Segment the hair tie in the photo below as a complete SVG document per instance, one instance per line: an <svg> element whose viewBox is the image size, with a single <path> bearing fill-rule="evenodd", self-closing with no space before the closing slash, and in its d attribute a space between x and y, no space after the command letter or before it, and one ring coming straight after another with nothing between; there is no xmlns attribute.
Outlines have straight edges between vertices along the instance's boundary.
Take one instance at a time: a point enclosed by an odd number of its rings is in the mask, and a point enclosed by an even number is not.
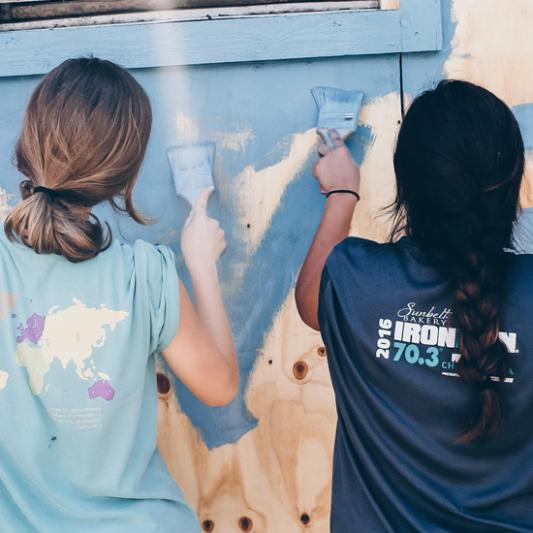
<svg viewBox="0 0 533 533"><path fill-rule="evenodd" d="M76 192L67 190L59 189L54 189L43 186L38 186L33 188L33 193L37 193L39 192L47 194L50 198L63 200L67 202L89 207L93 206L95 202L91 200L85 196Z"/></svg>
<svg viewBox="0 0 533 533"><path fill-rule="evenodd" d="M56 196L58 191L55 190L44 186L36 186L38 187L34 187L33 191L34 193L41 192L46 193L53 197Z"/></svg>

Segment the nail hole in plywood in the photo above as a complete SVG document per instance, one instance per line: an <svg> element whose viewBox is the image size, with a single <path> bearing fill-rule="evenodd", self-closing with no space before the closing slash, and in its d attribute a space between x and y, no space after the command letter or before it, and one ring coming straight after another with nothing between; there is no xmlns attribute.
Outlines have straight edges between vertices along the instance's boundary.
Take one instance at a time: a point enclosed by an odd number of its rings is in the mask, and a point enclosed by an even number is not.
<svg viewBox="0 0 533 533"><path fill-rule="evenodd" d="M308 525L310 521L310 517L309 514L305 513L302 513L300 517L300 520L303 525Z"/></svg>
<svg viewBox="0 0 533 533"><path fill-rule="evenodd" d="M308 365L303 361L297 361L293 366L293 373L294 377L298 380L302 380L303 379L307 376L309 369Z"/></svg>
<svg viewBox="0 0 533 533"><path fill-rule="evenodd" d="M215 530L214 529L215 525L213 521L209 519L207 519L202 522L202 527L203 531L207 532L211 532Z"/></svg>
<svg viewBox="0 0 533 533"><path fill-rule="evenodd" d="M238 523L240 529L245 532L249 532L251 531L253 527L253 523L252 519L246 516L243 516L239 518Z"/></svg>
<svg viewBox="0 0 533 533"><path fill-rule="evenodd" d="M323 357L325 357L327 355L326 348L324 347L319 347L317 350L317 352L318 356Z"/></svg>
<svg viewBox="0 0 533 533"><path fill-rule="evenodd" d="M168 394L171 388L170 380L169 379L165 374L158 372L157 375L157 389L159 393L163 395Z"/></svg>

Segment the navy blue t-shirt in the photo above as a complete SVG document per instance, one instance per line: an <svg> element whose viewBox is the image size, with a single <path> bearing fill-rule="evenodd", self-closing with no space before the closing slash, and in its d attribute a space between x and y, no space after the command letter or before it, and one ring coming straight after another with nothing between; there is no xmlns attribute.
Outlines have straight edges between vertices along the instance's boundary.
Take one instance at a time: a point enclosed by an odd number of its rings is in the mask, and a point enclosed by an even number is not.
<svg viewBox="0 0 533 533"><path fill-rule="evenodd" d="M347 238L332 251L323 273L320 294L319 319L336 397L338 416L334 456L331 528L333 533L368 532L533 532L533 255L512 255L500 322L500 337L510 350L512 369L504 381L495 385L503 391L504 421L499 433L483 444L460 444L458 438L466 428L477 403L478 394L457 374L457 335L452 318L452 296L449 283L425 261L424 255L413 239L405 238L394 244L381 244L358 238Z"/></svg>

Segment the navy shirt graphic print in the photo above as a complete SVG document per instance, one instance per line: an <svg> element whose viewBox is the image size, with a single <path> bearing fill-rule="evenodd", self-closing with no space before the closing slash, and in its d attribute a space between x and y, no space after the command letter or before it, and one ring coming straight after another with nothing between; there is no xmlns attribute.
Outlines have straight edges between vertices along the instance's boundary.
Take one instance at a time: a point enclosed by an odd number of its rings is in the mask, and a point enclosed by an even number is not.
<svg viewBox="0 0 533 533"><path fill-rule="evenodd" d="M457 374L458 334L453 326L452 293L448 282L429 265L418 245L410 237L393 244L381 244L358 238L347 238L332 251L323 273L320 294L319 319L337 402L338 420L335 444L331 528L333 533L368 532L533 532L533 308L533 255L512 255L500 322L500 337L509 349L512 367L503 382L496 385L502 392L505 416L501 432L484 444L460 444L457 439L466 428L477 406L478 394Z"/></svg>

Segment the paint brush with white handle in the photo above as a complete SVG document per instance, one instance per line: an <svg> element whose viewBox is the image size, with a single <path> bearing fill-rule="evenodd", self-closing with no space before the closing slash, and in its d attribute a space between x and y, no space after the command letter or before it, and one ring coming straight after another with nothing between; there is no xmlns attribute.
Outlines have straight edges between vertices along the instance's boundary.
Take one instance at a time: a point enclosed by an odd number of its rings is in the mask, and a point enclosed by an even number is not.
<svg viewBox="0 0 533 533"><path fill-rule="evenodd" d="M333 148L334 144L329 134L329 130L336 130L344 141L356 131L358 118L364 94L359 91L351 91L328 87L315 87L310 91L316 103L318 110L317 131L328 147Z"/></svg>
<svg viewBox="0 0 533 533"><path fill-rule="evenodd" d="M214 190L213 166L215 151L215 142L204 141L204 142L185 142L172 146L167 149L167 153L172 173L176 194L181 197L187 200L191 206L194 206L198 198L204 190Z"/></svg>

